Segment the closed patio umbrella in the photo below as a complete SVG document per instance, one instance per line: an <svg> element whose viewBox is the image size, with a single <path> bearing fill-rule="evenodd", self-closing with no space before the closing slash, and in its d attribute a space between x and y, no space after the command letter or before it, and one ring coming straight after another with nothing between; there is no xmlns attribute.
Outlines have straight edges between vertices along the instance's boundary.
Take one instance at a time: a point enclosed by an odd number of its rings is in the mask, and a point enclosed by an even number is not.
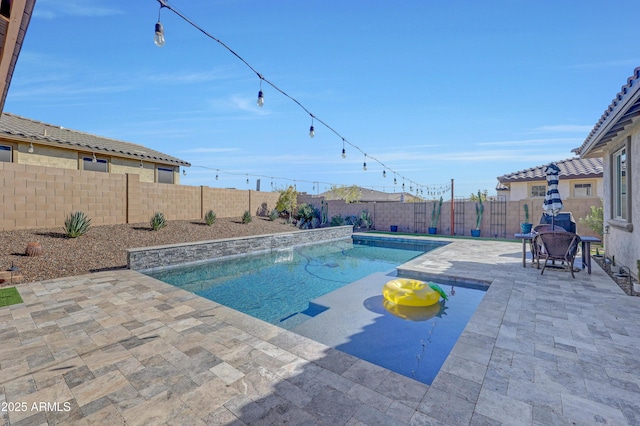
<svg viewBox="0 0 640 426"><path fill-rule="evenodd" d="M543 206L544 214L548 216L552 216L552 228L554 225L554 221L555 217L563 207L563 204L558 189L558 178L560 171L559 167L551 162L545 170L548 188L545 197Z"/></svg>

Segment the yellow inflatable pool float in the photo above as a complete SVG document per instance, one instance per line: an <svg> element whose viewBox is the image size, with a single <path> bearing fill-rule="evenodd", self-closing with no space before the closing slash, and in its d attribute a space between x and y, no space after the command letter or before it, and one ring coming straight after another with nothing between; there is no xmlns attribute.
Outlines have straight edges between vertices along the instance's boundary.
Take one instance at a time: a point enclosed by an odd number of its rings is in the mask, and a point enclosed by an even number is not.
<svg viewBox="0 0 640 426"><path fill-rule="evenodd" d="M382 291L383 295L386 300L399 305L410 306L429 306L438 302L440 298L441 294L432 288L428 283L419 280L411 279L399 278L387 282L383 287Z"/></svg>

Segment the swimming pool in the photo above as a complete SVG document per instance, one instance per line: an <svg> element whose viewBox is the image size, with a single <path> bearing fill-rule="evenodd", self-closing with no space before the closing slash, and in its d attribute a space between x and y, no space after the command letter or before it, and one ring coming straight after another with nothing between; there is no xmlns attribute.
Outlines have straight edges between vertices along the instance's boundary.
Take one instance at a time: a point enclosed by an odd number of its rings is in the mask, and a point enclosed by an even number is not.
<svg viewBox="0 0 640 426"><path fill-rule="evenodd" d="M314 299L375 272L387 271L443 244L437 242L407 243L406 249L388 248L386 242L355 238L324 243L294 247L266 253L179 267L146 273L157 279L268 322L287 328L294 325L306 315L313 314L314 306L308 303ZM394 241L394 247L400 242ZM294 320L295 315L301 315Z"/></svg>
<svg viewBox="0 0 640 426"><path fill-rule="evenodd" d="M353 239L303 246L267 253L149 272L150 276L242 312L272 323L419 381L430 384L484 295L484 290L451 285L443 286L449 295L449 300L424 309L407 309L386 305L381 293L382 284L395 277L395 267L444 244L439 242L375 238L359 238L354 235Z"/></svg>

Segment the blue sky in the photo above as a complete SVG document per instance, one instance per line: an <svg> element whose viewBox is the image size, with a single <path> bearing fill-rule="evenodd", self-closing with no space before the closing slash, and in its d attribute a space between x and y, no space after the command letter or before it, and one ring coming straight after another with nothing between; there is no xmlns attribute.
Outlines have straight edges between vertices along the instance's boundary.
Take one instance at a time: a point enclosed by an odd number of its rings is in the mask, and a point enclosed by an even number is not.
<svg viewBox="0 0 640 426"><path fill-rule="evenodd" d="M165 29L166 46L159 48L153 44L154 25L158 19L159 3L155 0L118 2L102 0L38 0L3 110L56 125L148 146L192 163L182 184L253 189L259 176L262 190L270 190L271 181L279 188L295 183L299 191L322 192L331 184L358 185L399 193L404 176L406 185L438 192L454 178L456 196L467 196L481 188L493 193L499 175L572 157L571 150L579 146L640 61L640 54L628 44L637 36L631 13L638 6L631 1L510 1L368 1L290 0L266 2L243 0L173 0L168 3L244 58L252 67L341 135L315 121L315 138L308 137L311 116L263 81L264 107L255 105L260 82L256 74L224 47L202 34L165 7L159 14ZM347 140L345 160L341 157L343 136Z"/></svg>

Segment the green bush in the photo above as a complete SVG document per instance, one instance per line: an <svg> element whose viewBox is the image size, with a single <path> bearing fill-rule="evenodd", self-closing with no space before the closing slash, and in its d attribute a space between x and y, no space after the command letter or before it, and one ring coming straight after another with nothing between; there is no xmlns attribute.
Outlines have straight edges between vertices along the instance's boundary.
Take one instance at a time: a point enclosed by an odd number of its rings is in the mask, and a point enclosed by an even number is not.
<svg viewBox="0 0 640 426"><path fill-rule="evenodd" d="M242 217L242 222L245 224L247 224L251 222L252 221L252 217L249 211L245 211Z"/></svg>
<svg viewBox="0 0 640 426"><path fill-rule="evenodd" d="M204 218L206 225L210 226L216 221L217 217L216 213L212 210L208 210L210 211L207 211L204 217Z"/></svg>
<svg viewBox="0 0 640 426"><path fill-rule="evenodd" d="M333 215L330 221L330 226L341 226L345 225L345 219L340 215L335 215L334 217Z"/></svg>
<svg viewBox="0 0 640 426"><path fill-rule="evenodd" d="M585 225L598 234L602 239L604 228L604 223L603 206L590 206L590 213L584 218L580 218L579 221L580 223Z"/></svg>
<svg viewBox="0 0 640 426"><path fill-rule="evenodd" d="M156 231L163 228L167 226L166 220L162 212L155 212L150 221L150 225L152 229L152 230Z"/></svg>
<svg viewBox="0 0 640 426"><path fill-rule="evenodd" d="M268 217L270 221L274 221L279 217L279 213L277 209L272 209Z"/></svg>
<svg viewBox="0 0 640 426"><path fill-rule="evenodd" d="M77 211L79 212L73 212L65 219L64 226L64 230L67 237L71 238L75 238L84 235L88 231L91 221L83 212Z"/></svg>
<svg viewBox="0 0 640 426"><path fill-rule="evenodd" d="M303 203L298 208L295 217L296 220L298 220L298 225L300 229L311 229L319 227L321 223L321 211L313 206L309 204Z"/></svg>

